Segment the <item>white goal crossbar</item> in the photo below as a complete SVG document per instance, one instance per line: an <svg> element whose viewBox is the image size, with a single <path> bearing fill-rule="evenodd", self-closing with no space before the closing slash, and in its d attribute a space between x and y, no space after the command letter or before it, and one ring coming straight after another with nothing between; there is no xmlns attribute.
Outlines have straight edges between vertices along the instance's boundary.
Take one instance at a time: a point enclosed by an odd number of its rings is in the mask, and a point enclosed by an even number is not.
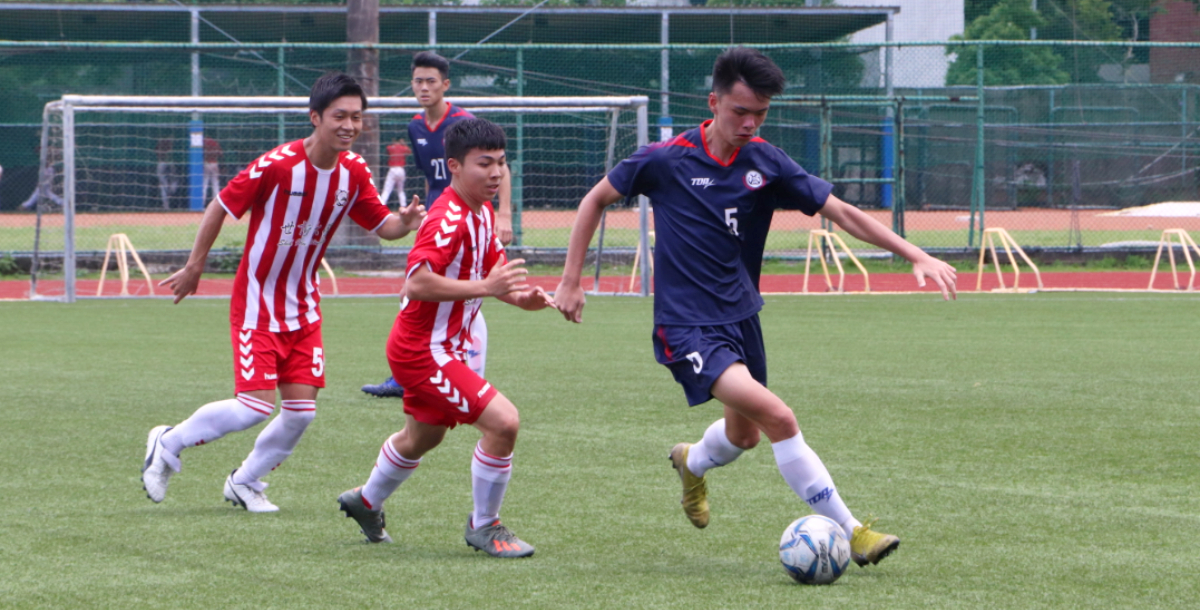
<svg viewBox="0 0 1200 610"><path fill-rule="evenodd" d="M51 115L58 115L61 121L62 163L63 262L64 294L57 299L72 303L76 298L75 278L76 274L75 217L77 183L76 168L76 115L88 112L111 112L157 114L244 114L248 115L304 113L308 110L308 97L159 96L65 95L60 99L46 104L43 116L42 151L42 170L46 170L47 135L50 131ZM447 97L447 101L476 113L542 114L551 113L613 113L613 130L608 146L608 170L615 161L613 154L617 113L624 110L631 111L636 115L636 146L648 144L648 98L644 96L590 96L586 97ZM412 97L368 97L368 114L391 115L411 112L421 107ZM649 252L649 201L644 197L638 197L639 251ZM640 296L648 296L651 272L648 257L642 257L640 268L633 271L642 277ZM36 271L32 278L31 297L38 298ZM193 133L192 147L198 146Z"/></svg>

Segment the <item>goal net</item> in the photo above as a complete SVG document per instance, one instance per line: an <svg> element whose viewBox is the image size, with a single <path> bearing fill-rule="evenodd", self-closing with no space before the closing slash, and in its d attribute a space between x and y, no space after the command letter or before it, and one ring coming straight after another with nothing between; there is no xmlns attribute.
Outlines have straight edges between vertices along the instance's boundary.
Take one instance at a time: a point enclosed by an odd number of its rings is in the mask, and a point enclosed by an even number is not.
<svg viewBox="0 0 1200 610"><path fill-rule="evenodd" d="M70 301L98 294L98 277L110 236L124 234L154 275L166 273L183 265L192 246L205 205L244 167L278 144L307 137L311 132L306 97L199 97L67 96L45 106L36 223L32 243L31 297ZM514 238L509 257L522 257L547 276L561 269L577 203L611 167L648 141L646 96L625 97L525 97L447 98L450 102L503 127L508 137L508 158L513 174ZM648 294L649 257L635 255L648 249L648 203L644 199L613 205L606 214L603 237L592 240L585 276L600 279L584 283L592 292ZM344 222L327 250L326 260L334 267L377 278L371 291L394 289L412 238L386 243ZM357 148L370 162L378 190L383 194L389 168L387 147L398 139L408 147L407 125L420 108L412 98L372 98ZM209 258L209 273L234 272L245 240L244 222L228 220ZM409 159L403 184L393 188L387 205L395 210L402 194L407 202L415 193L424 200L425 178ZM355 282L340 281L342 294L364 294ZM129 285L133 296L150 296L147 284ZM639 270L630 269L635 257L639 259Z"/></svg>

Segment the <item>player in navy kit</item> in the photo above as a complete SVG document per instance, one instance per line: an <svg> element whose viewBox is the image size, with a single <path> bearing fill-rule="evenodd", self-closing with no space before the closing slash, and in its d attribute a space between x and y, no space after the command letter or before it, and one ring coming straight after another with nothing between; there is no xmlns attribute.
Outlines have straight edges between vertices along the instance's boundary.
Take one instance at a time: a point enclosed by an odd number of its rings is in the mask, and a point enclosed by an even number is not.
<svg viewBox="0 0 1200 610"><path fill-rule="evenodd" d="M474 116L469 112L444 100L445 93L450 87L449 73L450 65L446 59L431 51L415 54L412 64L412 84L415 96L424 111L415 115L408 125L408 134L415 165L426 177L426 202L434 202L450 184L451 176L447 169L444 142L445 133L451 125ZM506 165L497 196L499 203L496 209L496 234L503 245L508 245L512 238L511 174ZM469 365L480 377L484 376L486 360L487 332L486 324L480 315L473 326L473 335L469 352ZM365 385L361 388L363 392L379 397L402 397L405 390L390 376L381 383Z"/></svg>
<svg viewBox="0 0 1200 610"><path fill-rule="evenodd" d="M755 50L737 47L724 52L715 62L709 104L713 119L670 140L645 146L612 170L583 198L570 238L567 263L554 299L567 321L581 322L585 300L579 281L586 251L604 208L628 196L645 194L653 201L656 236L653 342L657 361L669 368L693 407L715 397L724 405L724 418L711 425L697 444L678 443L669 456L683 483L683 509L695 527L706 527L709 518L705 471L728 464L759 442L760 432L770 439L779 470L790 488L816 512L841 524L851 541L852 556L858 564L876 563L900 545L898 537L878 532L854 518L841 499L825 466L804 440L793 411L766 387L766 360L758 317L763 301L756 288L771 210L782 206L824 216L856 238L884 248L910 261L919 286L934 280L947 300L955 296L955 269L926 254L856 208L831 195L832 185L808 173L782 151L755 135L767 115L771 97L784 91L783 72L768 58Z"/></svg>

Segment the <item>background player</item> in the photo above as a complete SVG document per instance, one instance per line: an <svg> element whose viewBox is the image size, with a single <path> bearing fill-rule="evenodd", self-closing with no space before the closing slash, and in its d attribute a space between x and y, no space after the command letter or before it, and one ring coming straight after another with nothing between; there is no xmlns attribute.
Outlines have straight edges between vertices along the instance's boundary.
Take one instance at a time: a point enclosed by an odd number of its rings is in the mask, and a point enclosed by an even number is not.
<svg viewBox="0 0 1200 610"><path fill-rule="evenodd" d="M474 117L469 112L445 101L444 96L450 85L448 61L435 53L427 51L416 54L412 62L412 84L414 92L423 111L414 116L407 128L416 166L422 171L426 179L426 202L435 201L451 181L451 177L447 170L447 158L443 143L446 132L455 122ZM498 194L499 204L496 221L496 232L503 246L511 243L511 175L506 164ZM476 321L470 341L469 364L478 375L484 376L486 363L487 333L486 323L481 315ZM391 376L381 383L362 386L362 391L378 397L402 397L404 390Z"/></svg>
<svg viewBox="0 0 1200 610"><path fill-rule="evenodd" d="M758 317L763 302L756 286L771 210L779 204L829 218L855 238L884 248L910 261L919 285L932 278L947 300L955 295L955 269L916 248L858 209L831 195L832 185L807 173L781 150L754 135L767 115L771 97L784 91L783 71L758 51L739 47L723 52L714 65L709 105L713 119L669 141L646 146L621 163L583 198L572 232L564 275L555 295L560 310L569 321L581 322L585 299L579 282L585 253L604 207L628 196L647 194L653 201L656 227L654 345L657 360L669 368L692 406L716 398L724 405L724 418L711 425L697 444L679 443L669 455L683 482L683 510L696 527L706 527L709 517L704 474L711 468L727 465L759 442L760 431L770 440L780 472L792 490L816 512L839 522L851 539L852 556L859 565L878 562L900 544L896 536L879 533L855 519L842 501L825 466L804 440L792 410L766 387L766 363Z"/></svg>
<svg viewBox="0 0 1200 610"><path fill-rule="evenodd" d="M397 192L400 206L404 206L406 173L405 167L407 155L412 151L404 142L402 136L397 135L394 139L393 143L387 146L388 162L389 167L380 201L387 207L393 189Z"/></svg>
<svg viewBox="0 0 1200 610"><path fill-rule="evenodd" d="M339 495L340 508L356 520L369 542L391 542L384 523L383 502L415 471L423 455L441 442L447 430L459 424L471 424L483 432L472 460L474 510L468 520L464 537L469 546L498 557L525 557L533 554L534 548L511 533L499 520L499 512L512 470L512 456L519 425L518 413L514 405L466 364L467 339L473 335L472 324L478 321L482 297L491 296L533 312L554 305L542 288L528 288L520 259L508 263L495 233L495 217L490 201L500 187L505 163L505 135L501 128L485 120L470 118L454 124L446 133L445 144L451 184L430 207L428 220L422 226L407 261L406 297L388 340L388 359L394 375L407 390L404 396L405 427L384 442L366 485Z"/></svg>
<svg viewBox="0 0 1200 610"><path fill-rule="evenodd" d="M240 219L248 210L251 214L243 257L236 276L230 314L236 398L206 404L178 426L157 426L150 431L142 479L149 498L158 503L164 499L170 477L180 471L182 449L213 442L229 433L247 429L267 420L274 410L276 386L282 399L280 414L261 432L249 457L225 479L224 498L255 513L279 510L262 494L267 485L260 479L290 456L315 414L317 390L324 386L325 359L321 335L320 295L315 274L330 238L345 216L385 239L399 239L419 226L425 210L416 204L393 216L380 202L364 159L349 150L361 131L367 100L359 84L346 74L334 73L320 77L311 89L309 106L313 132L308 138L282 145L259 158L230 182L207 208L187 265L160 284L170 286L177 302L195 292L210 248L218 236L226 214Z"/></svg>

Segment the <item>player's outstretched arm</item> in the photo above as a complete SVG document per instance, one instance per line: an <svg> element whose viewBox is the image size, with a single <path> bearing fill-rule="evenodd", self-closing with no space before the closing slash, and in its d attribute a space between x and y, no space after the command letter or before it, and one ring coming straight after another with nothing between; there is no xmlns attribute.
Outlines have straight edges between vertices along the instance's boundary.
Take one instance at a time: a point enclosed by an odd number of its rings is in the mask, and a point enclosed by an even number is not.
<svg viewBox="0 0 1200 610"><path fill-rule="evenodd" d="M562 278L554 294L554 299L557 307L566 320L578 323L582 322L582 311L586 301L580 283L580 279L587 249L599 224L604 208L618 201L623 197L605 177L591 189L581 202L570 236L566 261Z"/></svg>
<svg viewBox="0 0 1200 610"><path fill-rule="evenodd" d="M496 235L502 245L508 246L513 240L512 218L513 219L511 198L512 188L512 179L510 166L506 164L503 168L503 173L498 193L499 206L496 212Z"/></svg>
<svg viewBox="0 0 1200 610"><path fill-rule="evenodd" d="M413 195L410 205L401 207L398 215L390 215L376 232L379 237L389 240L399 239L418 229L426 214L425 206L421 205L418 195Z"/></svg>
<svg viewBox="0 0 1200 610"><path fill-rule="evenodd" d="M905 258L913 265L913 272L919 287L924 287L927 278L933 281L940 289L945 300L956 299L956 271L954 267L927 254L857 208L839 199L831 194L826 201L819 213L839 226L855 238L883 248Z"/></svg>
<svg viewBox="0 0 1200 610"><path fill-rule="evenodd" d="M508 263L497 262L484 280L458 280L447 278L432 271L426 265L422 265L410 275L405 284L404 289L409 299L419 301L439 302L460 301L489 296L501 297L516 291L527 291L530 287L526 284L527 270L521 267L525 259L516 259Z"/></svg>
<svg viewBox="0 0 1200 610"><path fill-rule="evenodd" d="M159 283L159 287L168 286L174 295L174 303L177 304L187 296L195 293L209 253L220 232L227 212L215 198L208 206L202 218L193 248L184 267Z"/></svg>

